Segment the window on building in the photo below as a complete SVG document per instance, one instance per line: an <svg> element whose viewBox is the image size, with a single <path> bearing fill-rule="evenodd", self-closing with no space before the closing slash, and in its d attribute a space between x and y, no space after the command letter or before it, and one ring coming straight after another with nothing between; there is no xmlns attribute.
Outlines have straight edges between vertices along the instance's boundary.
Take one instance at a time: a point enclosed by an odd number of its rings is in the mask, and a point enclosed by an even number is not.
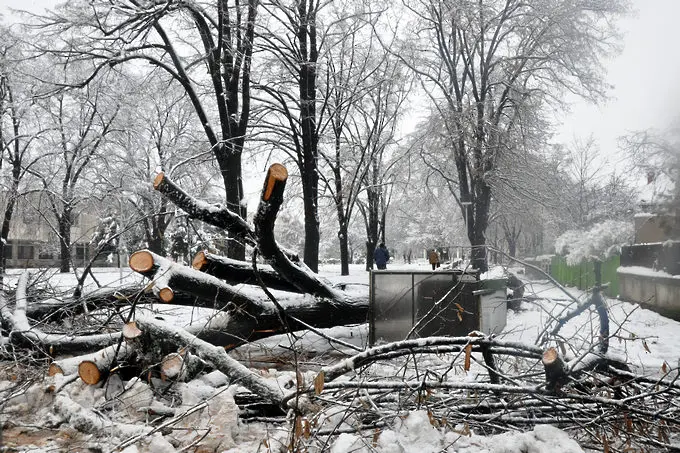
<svg viewBox="0 0 680 453"><path fill-rule="evenodd" d="M4 257L7 259L12 259L13 253L13 248L12 244L8 243L4 245Z"/></svg>
<svg viewBox="0 0 680 453"><path fill-rule="evenodd" d="M52 259L54 258L54 254L50 251L46 250L41 250L39 253L39 259L48 260L48 259Z"/></svg>
<svg viewBox="0 0 680 453"><path fill-rule="evenodd" d="M87 245L76 245L76 259L81 260L87 259L86 258Z"/></svg>
<svg viewBox="0 0 680 453"><path fill-rule="evenodd" d="M34 246L30 245L19 245L18 250L18 258L21 259L33 259L34 257Z"/></svg>

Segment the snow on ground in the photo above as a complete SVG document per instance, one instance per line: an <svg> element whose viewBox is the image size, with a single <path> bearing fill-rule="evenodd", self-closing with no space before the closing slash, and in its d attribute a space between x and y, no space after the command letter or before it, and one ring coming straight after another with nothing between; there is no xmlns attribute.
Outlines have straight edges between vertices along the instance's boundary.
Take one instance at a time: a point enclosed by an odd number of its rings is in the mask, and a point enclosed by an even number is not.
<svg viewBox="0 0 680 453"><path fill-rule="evenodd" d="M584 451L565 432L547 425L540 425L527 432L512 432L491 436L475 434L462 425L453 430L435 428L423 410L411 413L389 429L385 429L368 444L366 438L353 434L341 434L323 451L367 453L453 452L464 453L482 452L495 453L571 453ZM677 367L680 347L680 324L636 305L609 299L608 304L612 322L611 331L617 335L609 342L612 353L625 358L645 374L657 375L665 362ZM195 383L182 386L181 393L186 405L206 400L208 407L179 426L198 427L198 434L211 428L215 438L212 451L232 453L285 451L287 432L281 427L256 423L246 424L234 422L236 407L230 392ZM103 423L96 414L106 405L105 388L86 388L74 382L68 389L72 402L57 395L55 409L40 406L48 398L43 389L56 383L48 379L13 400L4 408L23 408L24 412L34 414L33 426L48 426L58 418L58 411L83 413L81 417L70 416L70 424L81 426L99 426ZM525 295L535 296L532 302L523 303L521 311L509 311L507 325L500 337L532 344L541 336L542 328L555 314L567 309L570 300L564 293L547 282L534 282L528 285ZM362 265L351 265L349 276L339 277L339 265L322 265L320 274L336 284L350 284L351 291L368 292L369 275ZM311 371L334 359L326 355L330 350L347 348L331 344L328 340L312 333L307 333L300 339L307 354L324 358L320 361L305 364ZM587 311L564 326L564 337L582 338L583 343L574 345L574 354L586 344L598 327L591 313ZM366 347L368 332L367 325L325 329L324 334L362 347ZM122 448L125 453L178 451L162 436L156 434L145 437L144 442ZM139 281L128 269L95 269L95 275L101 284L110 285ZM239 351L242 355L265 350L274 355L282 352L290 344L285 336L267 338ZM149 432L145 419L133 410L143 402L127 399L120 409L136 417L134 424L127 426L130 432ZM429 270L429 264L424 261L411 264L389 264L389 269ZM125 439L123 432L107 441L106 437L100 439L102 451L107 451ZM290 379L286 371L260 370L264 375L283 383ZM73 285L76 279L72 276L56 274L49 279L65 287ZM195 312L173 310L172 314L179 315L178 324L187 324ZM30 451L55 451L55 444L44 440ZM134 385L143 394L149 394L145 384L138 382ZM569 289L575 297L585 301L586 295L577 290ZM176 440L186 441L191 437L182 438L178 429L173 435ZM0 382L0 394L13 384ZM88 289L95 288L94 283L89 279ZM102 432L106 432L107 426L101 426ZM75 410L67 404L76 404Z"/></svg>
<svg viewBox="0 0 680 453"><path fill-rule="evenodd" d="M459 432L441 430L433 427L425 411L415 411L402 420L392 429L383 431L373 446L365 446L365 439L353 434L341 434L333 444L330 453L417 453L436 453L445 452L468 453L578 453L583 452L579 445L560 429L547 425L536 426L532 431L521 433L507 433L491 436L480 436L464 433L462 426Z"/></svg>

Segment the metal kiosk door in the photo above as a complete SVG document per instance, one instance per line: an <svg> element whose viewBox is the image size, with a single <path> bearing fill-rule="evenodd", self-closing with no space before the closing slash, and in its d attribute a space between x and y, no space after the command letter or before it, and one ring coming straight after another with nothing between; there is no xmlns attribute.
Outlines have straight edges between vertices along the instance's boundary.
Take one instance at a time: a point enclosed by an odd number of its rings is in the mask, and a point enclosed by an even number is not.
<svg viewBox="0 0 680 453"><path fill-rule="evenodd" d="M460 281L460 274L446 273L438 273L429 276L418 283L416 294L416 331L419 337L436 336L463 336L474 330L479 330L479 317L478 300L473 294L475 282ZM463 310L459 310L459 305Z"/></svg>

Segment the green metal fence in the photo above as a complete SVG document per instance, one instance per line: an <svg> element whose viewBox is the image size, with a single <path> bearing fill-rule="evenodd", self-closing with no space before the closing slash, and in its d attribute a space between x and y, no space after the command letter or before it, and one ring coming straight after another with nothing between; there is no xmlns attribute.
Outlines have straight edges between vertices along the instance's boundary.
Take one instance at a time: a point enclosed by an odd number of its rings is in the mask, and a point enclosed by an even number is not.
<svg viewBox="0 0 680 453"><path fill-rule="evenodd" d="M572 286L584 290L591 289L595 283L594 265L592 261L584 261L577 265L568 265L565 257L557 256L553 256L551 263L551 276L556 279L559 283L568 286ZM608 288L604 291L607 296L612 297L617 297L619 293L617 270L620 264L620 257L616 255L602 262L602 281L609 284Z"/></svg>

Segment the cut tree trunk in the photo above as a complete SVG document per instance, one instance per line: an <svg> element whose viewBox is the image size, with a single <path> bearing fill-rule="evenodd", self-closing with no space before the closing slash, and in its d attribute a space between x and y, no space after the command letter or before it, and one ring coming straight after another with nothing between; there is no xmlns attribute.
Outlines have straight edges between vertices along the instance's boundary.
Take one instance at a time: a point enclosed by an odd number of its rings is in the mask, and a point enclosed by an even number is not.
<svg viewBox="0 0 680 453"><path fill-rule="evenodd" d="M235 305L254 312L259 302L247 295L238 288L228 284L218 278L191 268L179 265L165 258L146 250L136 252L131 256L129 264L131 269L152 279L153 291L165 303L178 303L174 299L174 293L176 289L200 298L194 304L206 308L224 309L231 305ZM155 274L149 274L149 269L155 269Z"/></svg>
<svg viewBox="0 0 680 453"><path fill-rule="evenodd" d="M99 357L109 357L115 355L119 348L118 344L113 344L101 350L88 354L71 357L54 361L49 365L48 372L49 377L58 374L62 374L67 376L78 372L80 363L88 361L95 362L100 361ZM121 360L130 356L133 351L124 344L121 344L120 351L117 355Z"/></svg>
<svg viewBox="0 0 680 453"><path fill-rule="evenodd" d="M321 281L316 274L290 261L286 255L279 247L275 240L273 231L277 215L283 201L283 196L288 174L284 166L280 164L273 164L269 169L264 185L259 206L254 219L255 229L259 251L265 259L269 260L273 269L302 291L318 296L340 300L344 297L341 292L335 290L326 283Z"/></svg>
<svg viewBox="0 0 680 453"><path fill-rule="evenodd" d="M559 392L560 388L566 383L568 378L567 373L567 368L559 353L556 348L552 347L543 352L542 363L545 369L546 383L546 389L553 394Z"/></svg>
<svg viewBox="0 0 680 453"><path fill-rule="evenodd" d="M156 177L154 181L154 188L183 210L191 217L225 230L234 237L240 239L247 245L255 247L257 244L255 238L254 227L247 222L237 214L223 207L219 206L210 205L195 198L185 192L178 186L166 175L161 171ZM284 253L293 263L300 263L300 259L297 253L282 249Z"/></svg>
<svg viewBox="0 0 680 453"><path fill-rule="evenodd" d="M130 266L134 271L138 262L146 263L141 269L156 285L160 281L162 288L175 295L179 293L187 294L195 297L186 297L180 300L172 298L169 303L217 309L221 312L212 317L207 325L192 326L187 329L201 338L214 344L229 347L234 347L246 342L287 332L275 305L263 295L258 296L251 291L247 294L215 277L178 264L145 250L137 252L132 256L147 255L144 260L131 261ZM286 293L276 296L290 318L288 323L293 330L307 329L306 324L319 328L362 323L366 322L368 313L368 298L354 298L346 296L339 300L321 297L315 297L308 294ZM159 279L147 275L150 260L154 262L153 267L164 276Z"/></svg>
<svg viewBox="0 0 680 453"><path fill-rule="evenodd" d="M160 366L161 372L161 379L165 380L182 381L189 381L200 374L209 371L213 368L200 358L184 349L180 352L172 353L165 356L161 362Z"/></svg>
<svg viewBox="0 0 680 453"><path fill-rule="evenodd" d="M143 332L155 340L161 338L175 343L178 348L187 348L195 353L199 357L212 365L215 369L220 371L230 378L231 382L244 386L254 393L260 395L265 401L279 404L283 399L283 393L279 387L272 384L230 357L223 348L215 346L200 339L189 333L184 329L171 326L159 320L148 318L138 318L135 325Z"/></svg>
<svg viewBox="0 0 680 453"><path fill-rule="evenodd" d="M223 207L210 206L205 203L200 202L185 192L161 171L156 177L154 181L154 188L170 199L174 204L186 212L192 218L200 220L228 231L236 236L247 244L251 246L255 245L253 228L239 215Z"/></svg>
<svg viewBox="0 0 680 453"><path fill-rule="evenodd" d="M196 297L191 305L221 310L205 325L193 325L188 329L207 341L227 347L233 347L252 340L286 332L291 328L328 327L366 322L369 304L366 297L358 298L348 296L345 292L334 288L299 261L298 256L279 247L273 233L276 217L281 206L288 173L282 164L274 164L269 168L263 187L259 206L252 226L233 212L198 201L184 192L162 173L155 178L154 187L193 217L228 230L256 248L256 252L266 260L270 266L262 266L263 272L254 258L250 266L245 263L237 265L232 261L214 259L208 254L198 255L194 266L204 270L206 261L214 274L228 277L229 267L256 281L262 288L256 291L244 291L242 286L237 287L211 275L177 265L148 251L141 251L134 254L130 261L130 267L151 279L155 294L167 303L180 304L176 297L179 291ZM285 295L271 293L269 287L287 290ZM224 279L232 282L233 277Z"/></svg>
<svg viewBox="0 0 680 453"><path fill-rule="evenodd" d="M252 265L244 262L220 256L204 251L200 251L195 256L192 262L193 268L231 283L240 283L260 286L260 279L264 285L271 289L295 292L301 292L299 289L283 278L269 265L257 265L257 271L254 270Z"/></svg>
<svg viewBox="0 0 680 453"><path fill-rule="evenodd" d="M74 332L70 334L58 334L46 333L36 327L31 325L26 315L28 303L27 288L30 274L27 270L20 277L17 284L15 307L13 313L4 299L4 296L0 295L0 316L9 333L9 338L11 342L28 346L34 348L41 348L50 355L63 354L75 354L105 347L117 341L120 337L118 333L86 335L78 335Z"/></svg>
<svg viewBox="0 0 680 453"><path fill-rule="evenodd" d="M121 343L120 347L113 345L86 357L82 357L78 366L78 372L79 376L83 382L89 385L96 385L108 376L114 364L122 362L128 359L135 351L125 343ZM52 367L50 367L50 374L52 371Z"/></svg>

